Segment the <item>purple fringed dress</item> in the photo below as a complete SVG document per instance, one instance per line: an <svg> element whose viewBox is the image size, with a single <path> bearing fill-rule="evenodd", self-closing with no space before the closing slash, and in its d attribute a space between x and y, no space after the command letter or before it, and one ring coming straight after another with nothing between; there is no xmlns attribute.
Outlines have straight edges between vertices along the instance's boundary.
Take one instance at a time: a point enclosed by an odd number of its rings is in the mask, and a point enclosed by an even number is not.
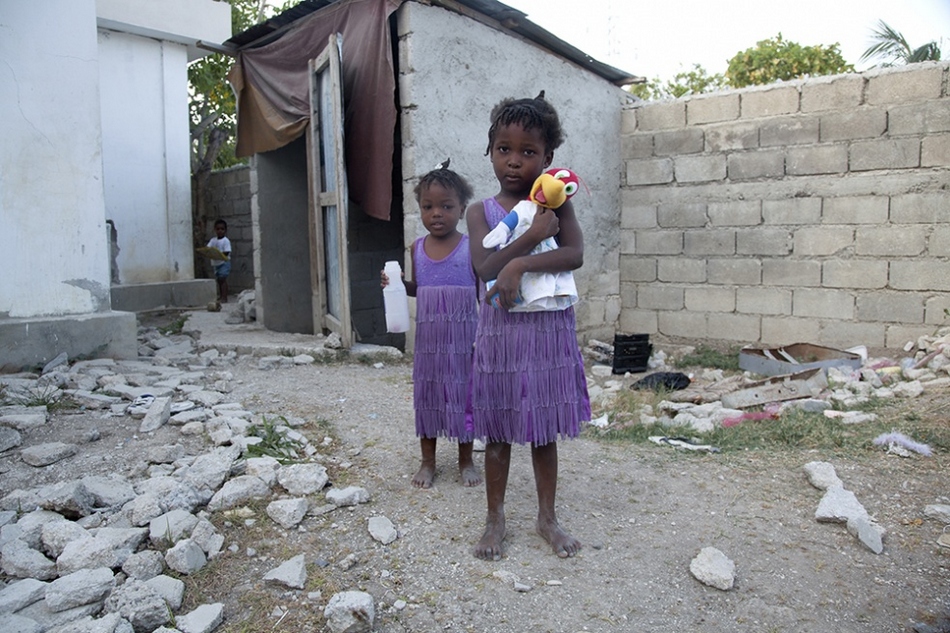
<svg viewBox="0 0 950 633"><path fill-rule="evenodd" d="M455 249L444 260L434 261L425 254L423 237L413 243L416 283L416 326L413 373L416 435L425 438L446 437L469 443L474 438L466 424L466 406L477 320L476 281L471 261L468 237L464 235Z"/></svg>
<svg viewBox="0 0 950 633"><path fill-rule="evenodd" d="M558 311L510 312L481 302L472 375L471 412L474 437L486 437L488 441L542 445L578 435L581 423L590 420L590 405L583 362L576 338L576 325L573 307ZM485 217L490 231L507 213L494 198L484 200Z"/></svg>

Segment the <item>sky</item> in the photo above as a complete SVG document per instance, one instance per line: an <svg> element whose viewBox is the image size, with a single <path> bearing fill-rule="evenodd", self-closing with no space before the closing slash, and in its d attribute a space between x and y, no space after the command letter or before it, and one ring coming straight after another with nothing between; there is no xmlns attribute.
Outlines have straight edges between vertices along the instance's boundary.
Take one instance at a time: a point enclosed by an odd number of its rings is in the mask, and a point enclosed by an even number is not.
<svg viewBox="0 0 950 633"><path fill-rule="evenodd" d="M839 43L844 59L860 71L873 66L872 62L859 62L859 58L871 44L872 31L881 19L901 33L913 48L935 39L941 46L944 59L950 59L950 0L722 0L665 0L636 2L632 0L501 0L528 15L529 19L598 60L635 75L666 80L698 63L711 73L724 73L729 57L781 32L783 39L803 45L828 45Z"/></svg>

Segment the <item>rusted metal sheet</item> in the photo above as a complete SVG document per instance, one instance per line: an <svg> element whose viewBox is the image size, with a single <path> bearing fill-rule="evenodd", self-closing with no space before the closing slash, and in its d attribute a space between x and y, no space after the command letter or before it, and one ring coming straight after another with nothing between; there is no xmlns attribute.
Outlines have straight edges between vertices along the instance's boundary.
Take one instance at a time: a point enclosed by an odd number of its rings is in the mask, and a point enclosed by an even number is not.
<svg viewBox="0 0 950 633"><path fill-rule="evenodd" d="M773 377L753 384L744 389L723 395L721 400L724 407L739 409L776 402L813 397L817 397L823 389L827 387L827 382L823 368L818 367L802 372Z"/></svg>
<svg viewBox="0 0 950 633"><path fill-rule="evenodd" d="M822 368L845 366L852 369L860 369L862 362L861 356L851 352L805 343L797 343L787 346L772 348L743 348L739 354L739 365L741 369L766 376L774 376L798 372L817 367Z"/></svg>

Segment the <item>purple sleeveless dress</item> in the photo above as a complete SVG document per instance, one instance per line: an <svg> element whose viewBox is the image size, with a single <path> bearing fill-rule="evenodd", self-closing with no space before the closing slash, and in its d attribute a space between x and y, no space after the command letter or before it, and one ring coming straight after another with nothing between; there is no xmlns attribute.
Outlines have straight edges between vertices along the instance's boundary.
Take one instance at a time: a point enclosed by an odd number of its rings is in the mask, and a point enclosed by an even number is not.
<svg viewBox="0 0 950 633"><path fill-rule="evenodd" d="M413 243L416 283L416 324L413 375L416 435L425 438L446 437L469 443L474 438L466 424L466 407L477 318L476 281L471 261L468 237L464 234L457 247L443 260L433 260L426 255L423 237Z"/></svg>
<svg viewBox="0 0 950 633"><path fill-rule="evenodd" d="M577 341L574 307L558 311L512 312L495 308L481 301L472 373L471 420L475 437L485 437L488 441L540 445L578 436L581 422L589 421L591 412L583 361ZM489 231L495 227L507 213L493 197L483 202Z"/></svg>

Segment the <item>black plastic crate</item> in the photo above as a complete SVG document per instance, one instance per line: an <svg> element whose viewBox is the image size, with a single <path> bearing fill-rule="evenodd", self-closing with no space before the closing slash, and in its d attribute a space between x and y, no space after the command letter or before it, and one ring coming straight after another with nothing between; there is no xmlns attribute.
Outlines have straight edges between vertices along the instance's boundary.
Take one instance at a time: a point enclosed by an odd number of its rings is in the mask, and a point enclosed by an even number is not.
<svg viewBox="0 0 950 633"><path fill-rule="evenodd" d="M648 367L648 362L652 352L652 346L649 342L649 334L617 334L614 338L614 349L612 373L616 374L645 372Z"/></svg>

